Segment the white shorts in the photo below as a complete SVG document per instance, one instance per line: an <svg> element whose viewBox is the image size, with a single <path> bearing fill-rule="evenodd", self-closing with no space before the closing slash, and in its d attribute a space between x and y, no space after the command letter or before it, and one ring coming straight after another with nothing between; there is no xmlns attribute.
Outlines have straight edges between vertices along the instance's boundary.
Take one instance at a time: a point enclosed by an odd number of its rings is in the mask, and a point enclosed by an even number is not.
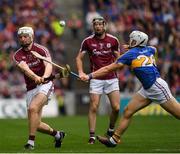
<svg viewBox="0 0 180 154"><path fill-rule="evenodd" d="M108 94L112 92L113 91L117 91L115 90L119 91L119 83L117 78L113 79L105 80L91 79L90 82L90 86L89 93L100 94L104 94L102 93Z"/></svg>
<svg viewBox="0 0 180 154"><path fill-rule="evenodd" d="M173 97L171 93L167 83L162 79L161 78L157 78L155 83L148 89L144 89L143 87L137 92L144 97L149 99L156 103L161 104L167 101Z"/></svg>
<svg viewBox="0 0 180 154"><path fill-rule="evenodd" d="M34 96L38 94L38 93L42 93L46 95L48 99L47 104L48 102L51 98L52 94L53 96L54 90L54 83L53 85L52 81L48 82L49 83L39 85L35 88L27 92L26 97L26 102L27 108L28 108Z"/></svg>

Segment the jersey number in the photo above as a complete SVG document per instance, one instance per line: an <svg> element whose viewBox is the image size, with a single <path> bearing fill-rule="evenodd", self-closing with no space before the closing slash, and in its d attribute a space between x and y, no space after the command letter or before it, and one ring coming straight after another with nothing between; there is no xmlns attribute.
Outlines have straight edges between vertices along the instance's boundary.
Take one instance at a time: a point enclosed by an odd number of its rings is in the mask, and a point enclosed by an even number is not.
<svg viewBox="0 0 180 154"><path fill-rule="evenodd" d="M151 66L155 65L156 67L155 59L153 55L150 55L150 57L148 57L144 55L141 55L136 58L139 60L139 61L142 67L143 66Z"/></svg>

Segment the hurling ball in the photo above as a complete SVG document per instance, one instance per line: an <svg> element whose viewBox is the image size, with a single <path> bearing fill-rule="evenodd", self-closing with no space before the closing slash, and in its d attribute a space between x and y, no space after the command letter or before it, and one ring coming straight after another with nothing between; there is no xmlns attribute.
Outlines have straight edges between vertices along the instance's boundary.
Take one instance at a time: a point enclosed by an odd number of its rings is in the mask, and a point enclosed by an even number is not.
<svg viewBox="0 0 180 154"><path fill-rule="evenodd" d="M66 23L64 20L60 20L59 23L61 27L65 27Z"/></svg>

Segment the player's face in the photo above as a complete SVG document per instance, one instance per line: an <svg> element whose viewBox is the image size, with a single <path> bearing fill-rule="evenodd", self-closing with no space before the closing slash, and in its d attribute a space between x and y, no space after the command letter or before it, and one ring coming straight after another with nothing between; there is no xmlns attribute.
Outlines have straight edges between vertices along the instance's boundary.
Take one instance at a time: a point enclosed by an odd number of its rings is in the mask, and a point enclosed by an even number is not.
<svg viewBox="0 0 180 154"><path fill-rule="evenodd" d="M96 35L100 36L105 33L105 25L103 21L99 22L101 21L97 22L94 22L93 25L94 31Z"/></svg>
<svg viewBox="0 0 180 154"><path fill-rule="evenodd" d="M25 48L29 46L32 42L32 38L28 35L30 34L20 34L22 35L18 35L18 39L21 46Z"/></svg>

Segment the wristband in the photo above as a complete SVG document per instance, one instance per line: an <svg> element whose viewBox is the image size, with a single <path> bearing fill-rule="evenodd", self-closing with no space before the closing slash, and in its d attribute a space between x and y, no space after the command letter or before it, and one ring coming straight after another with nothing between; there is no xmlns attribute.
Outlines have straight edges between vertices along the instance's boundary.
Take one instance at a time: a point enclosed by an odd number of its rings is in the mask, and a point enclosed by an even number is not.
<svg viewBox="0 0 180 154"><path fill-rule="evenodd" d="M93 77L91 72L90 74L88 74L89 79L90 81Z"/></svg>

